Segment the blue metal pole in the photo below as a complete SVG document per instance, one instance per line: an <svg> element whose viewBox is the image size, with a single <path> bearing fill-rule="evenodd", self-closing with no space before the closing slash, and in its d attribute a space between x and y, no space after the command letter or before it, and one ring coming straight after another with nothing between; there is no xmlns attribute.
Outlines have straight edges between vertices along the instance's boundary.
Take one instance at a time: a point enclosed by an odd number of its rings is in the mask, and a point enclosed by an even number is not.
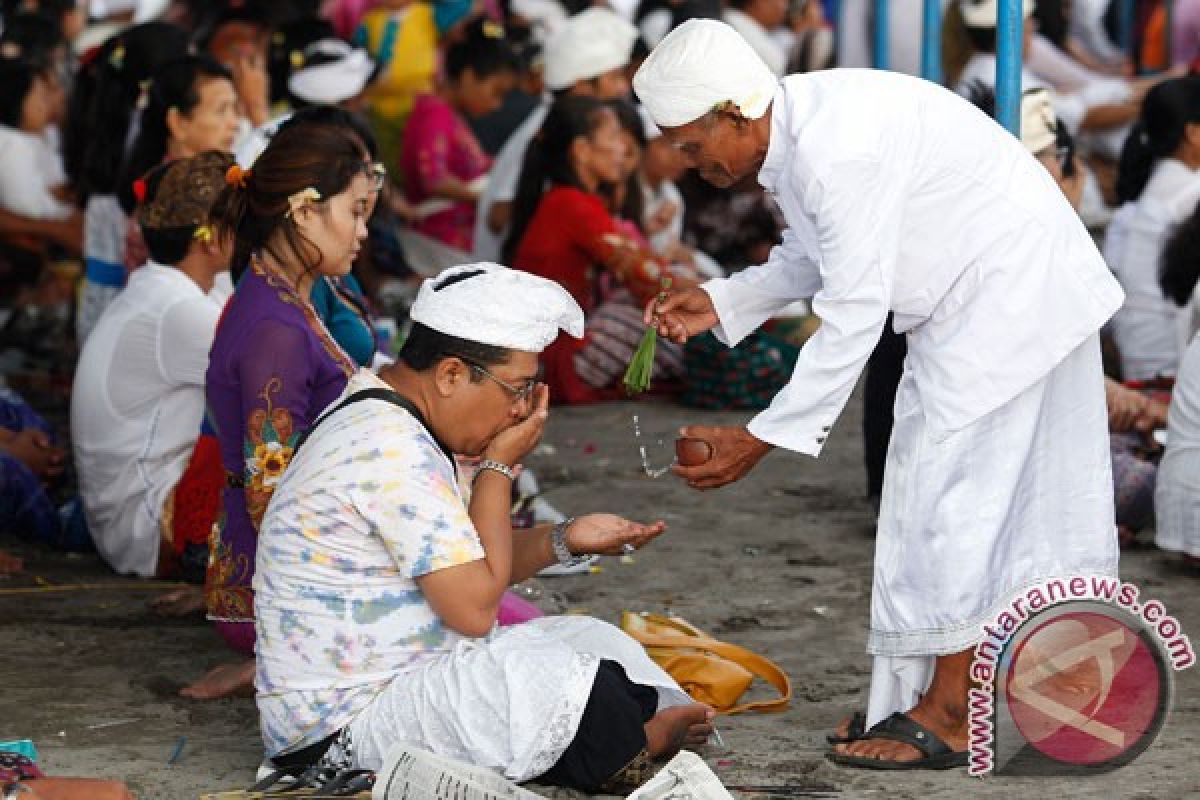
<svg viewBox="0 0 1200 800"><path fill-rule="evenodd" d="M1021 82L1023 38L1023 0L999 0L997 27L996 120L1014 135L1020 137L1020 109L1022 89Z"/></svg>
<svg viewBox="0 0 1200 800"><path fill-rule="evenodd" d="M873 0L873 20L874 24L873 31L873 64L876 69L890 69L889 38L888 0Z"/></svg>
<svg viewBox="0 0 1200 800"><path fill-rule="evenodd" d="M922 77L932 82L939 84L943 81L941 59L941 36L942 4L940 0L924 0L923 10L922 49L921 71Z"/></svg>

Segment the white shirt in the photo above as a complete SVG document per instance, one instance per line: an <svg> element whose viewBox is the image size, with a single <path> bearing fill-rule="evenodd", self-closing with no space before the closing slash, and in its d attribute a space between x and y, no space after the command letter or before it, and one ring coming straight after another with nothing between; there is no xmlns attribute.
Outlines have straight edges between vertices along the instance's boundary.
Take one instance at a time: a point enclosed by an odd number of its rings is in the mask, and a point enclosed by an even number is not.
<svg viewBox="0 0 1200 800"><path fill-rule="evenodd" d="M485 557L457 482L455 466L411 413L380 399L358 401L321 422L287 468L269 504L260 530L254 581L257 641L256 683L263 736L269 755L311 744L350 723L397 675L449 652L462 637L445 625L428 603L415 580L421 576ZM389 386L368 370L358 371L334 406L355 391Z"/></svg>
<svg viewBox="0 0 1200 800"><path fill-rule="evenodd" d="M489 173L487 187L478 201L473 243L473 255L476 260L502 263L501 251L508 233L507 227L499 233L494 233L487 222L491 207L497 203L511 203L515 198L525 155L529 145L540 130L550 107L550 101L546 100L538 107L533 109L527 118L510 136L498 154Z"/></svg>
<svg viewBox="0 0 1200 800"><path fill-rule="evenodd" d="M1175 228L1192 214L1200 200L1200 174L1175 159L1164 159L1156 165L1146 186L1136 202L1126 204L1117 213L1107 232L1104 255L1126 294L1126 301L1113 319L1112 330L1121 357L1123 378L1142 380L1176 373L1182 352L1192 335L1190 310L1178 306L1164 295L1159 280L1162 251Z"/></svg>
<svg viewBox="0 0 1200 800"><path fill-rule="evenodd" d="M101 556L119 573L154 576L159 555L160 525L164 501L184 471L198 435L205 405L205 378L209 353L221 308L187 276L175 268L149 262L131 275L127 286L107 308L83 347L74 381L71 411L74 455L87 522Z"/></svg>
<svg viewBox="0 0 1200 800"><path fill-rule="evenodd" d="M780 77L786 74L788 58L788 53L766 28L756 20L738 9L731 8L724 11L723 20L741 35L774 74Z"/></svg>
<svg viewBox="0 0 1200 800"><path fill-rule="evenodd" d="M957 431L1007 402L1050 371L1109 318L1121 302L1121 292L1081 222L1045 169L1015 139L979 110L950 92L918 78L869 70L832 70L784 78L773 100L770 143L758 180L778 202L788 226L766 264L705 284L721 321L715 332L727 345L736 343L789 302L811 296L821 326L803 347L790 382L747 427L759 439L803 453L817 455L878 340L889 311L895 312L895 330L909 333L909 361L931 431Z"/></svg>
<svg viewBox="0 0 1200 800"><path fill-rule="evenodd" d="M74 211L70 205L61 201L53 194L52 189L65 184L66 178L60 155L49 148L46 138L5 126L0 126L0 207L11 212L36 219L65 219Z"/></svg>

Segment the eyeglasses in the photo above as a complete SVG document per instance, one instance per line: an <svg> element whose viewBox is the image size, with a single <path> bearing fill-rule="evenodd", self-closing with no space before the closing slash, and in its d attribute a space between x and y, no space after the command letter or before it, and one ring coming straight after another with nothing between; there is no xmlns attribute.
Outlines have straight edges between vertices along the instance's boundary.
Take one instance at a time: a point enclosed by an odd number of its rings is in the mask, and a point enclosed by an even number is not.
<svg viewBox="0 0 1200 800"><path fill-rule="evenodd" d="M528 379L522 386L515 386L503 380L492 373L479 363L459 356L454 356L465 362L472 370L489 378L513 395L514 402L523 403L529 400L538 383L538 378Z"/></svg>
<svg viewBox="0 0 1200 800"><path fill-rule="evenodd" d="M375 192L382 191L386 182L387 174L386 166L381 162L363 162L361 169L370 182L370 191Z"/></svg>

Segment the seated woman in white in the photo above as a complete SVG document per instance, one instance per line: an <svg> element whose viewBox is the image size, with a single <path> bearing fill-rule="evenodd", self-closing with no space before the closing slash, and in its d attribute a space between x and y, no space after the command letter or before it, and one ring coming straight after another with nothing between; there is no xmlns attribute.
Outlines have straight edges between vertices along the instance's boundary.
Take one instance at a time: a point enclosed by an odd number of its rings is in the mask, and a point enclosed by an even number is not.
<svg viewBox="0 0 1200 800"><path fill-rule="evenodd" d="M183 562L198 566L198 574L185 577L202 579L208 543L191 543L198 552L186 555L186 543L172 541L173 491L186 466L196 440L205 407L205 374L221 306L210 294L217 276L229 268L229 244L214 238L207 221L212 202L225 184L225 173L233 163L232 155L211 152L170 163L151 172L137 188L145 200L136 212L150 256L101 317L81 353L72 394L71 420L75 461L87 522L99 553L119 574L177 576Z"/></svg>
<svg viewBox="0 0 1200 800"><path fill-rule="evenodd" d="M1162 549L1181 553L1188 560L1200 563L1200 335L1188 347L1181 364L1168 412L1168 428L1166 449L1159 466L1155 495L1156 545Z"/></svg>
<svg viewBox="0 0 1200 800"><path fill-rule="evenodd" d="M67 219L74 210L66 200L66 177L60 154L52 149L45 135L53 120L53 86L27 62L15 59L0 59L0 208L17 214L36 219Z"/></svg>
<svg viewBox="0 0 1200 800"><path fill-rule="evenodd" d="M1123 154L1116 187L1122 204L1107 232L1104 255L1126 293L1126 300L1110 324L1120 355L1124 380L1147 380L1176 373L1183 348L1193 333L1190 316L1177 301L1165 295L1161 279L1165 244L1182 222L1192 216L1200 199L1200 77L1191 76L1167 81L1148 92L1140 118Z"/></svg>

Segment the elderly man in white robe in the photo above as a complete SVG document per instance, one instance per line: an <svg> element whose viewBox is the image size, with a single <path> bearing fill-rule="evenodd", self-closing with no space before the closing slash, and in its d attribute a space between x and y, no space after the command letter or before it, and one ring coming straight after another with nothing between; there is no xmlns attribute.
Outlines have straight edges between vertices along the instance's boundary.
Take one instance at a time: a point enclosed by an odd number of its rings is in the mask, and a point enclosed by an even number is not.
<svg viewBox="0 0 1200 800"><path fill-rule="evenodd" d="M741 479L775 446L817 457L892 311L896 330L907 334L908 354L897 397L878 527L868 646L874 662L867 713L842 723L831 758L847 765L881 768L942 768L966 764L968 668L989 612L1024 586L1052 576L1116 573L1118 555L1098 330L1120 305L1122 294L1080 221L1051 177L1017 140L968 102L929 82L881 71L835 70L776 79L735 32L720 22L693 19L666 36L634 76L634 89L659 126L708 182L724 188L753 173L779 203L789 227L765 264L648 305L646 320L676 342L709 330L731 346L788 303L809 296L822 325L801 351L791 382L745 427L688 427L683 434L708 440L714 451L708 462L675 471L698 490L716 488Z"/></svg>

